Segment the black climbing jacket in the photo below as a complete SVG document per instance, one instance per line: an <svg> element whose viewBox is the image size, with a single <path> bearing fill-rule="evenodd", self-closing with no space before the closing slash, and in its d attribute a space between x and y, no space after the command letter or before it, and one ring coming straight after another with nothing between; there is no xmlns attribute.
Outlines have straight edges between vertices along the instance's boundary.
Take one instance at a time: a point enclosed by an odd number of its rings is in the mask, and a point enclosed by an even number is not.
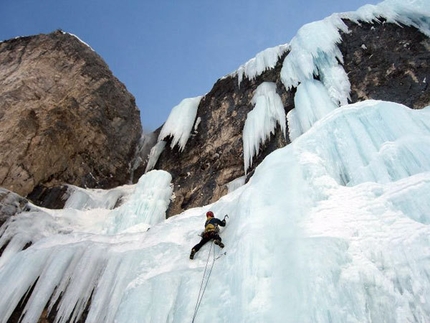
<svg viewBox="0 0 430 323"><path fill-rule="evenodd" d="M219 231L219 227L217 226L221 226L224 227L226 224L225 218L224 220L220 220L217 218L212 217L205 221L205 229L203 233L213 233L211 232L218 233Z"/></svg>

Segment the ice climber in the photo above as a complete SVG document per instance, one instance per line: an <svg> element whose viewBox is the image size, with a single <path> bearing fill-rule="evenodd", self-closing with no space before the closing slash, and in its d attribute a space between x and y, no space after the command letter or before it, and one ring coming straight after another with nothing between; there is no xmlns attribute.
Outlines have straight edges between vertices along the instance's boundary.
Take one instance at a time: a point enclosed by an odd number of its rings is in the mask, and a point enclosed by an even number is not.
<svg viewBox="0 0 430 323"><path fill-rule="evenodd" d="M207 211L206 216L207 218L205 224L205 229L201 235L202 238L200 242L191 249L190 259L193 259L196 252L200 250L200 248L210 240L215 240L213 242L221 248L225 248L221 238L218 233L219 233L219 226L225 227L227 221L225 220L228 215L225 216L223 220L214 217L214 213L211 211Z"/></svg>

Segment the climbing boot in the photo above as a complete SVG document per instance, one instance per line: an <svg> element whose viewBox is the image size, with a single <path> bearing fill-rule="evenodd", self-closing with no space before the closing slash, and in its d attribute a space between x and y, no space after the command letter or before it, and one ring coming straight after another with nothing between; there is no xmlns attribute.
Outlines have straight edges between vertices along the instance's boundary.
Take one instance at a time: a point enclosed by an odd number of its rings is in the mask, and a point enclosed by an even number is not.
<svg viewBox="0 0 430 323"><path fill-rule="evenodd" d="M190 255L190 259L193 259L196 252L195 248L194 250L193 248Z"/></svg>
<svg viewBox="0 0 430 323"><path fill-rule="evenodd" d="M221 248L224 248L224 244L220 241L218 240L216 240L213 242Z"/></svg>

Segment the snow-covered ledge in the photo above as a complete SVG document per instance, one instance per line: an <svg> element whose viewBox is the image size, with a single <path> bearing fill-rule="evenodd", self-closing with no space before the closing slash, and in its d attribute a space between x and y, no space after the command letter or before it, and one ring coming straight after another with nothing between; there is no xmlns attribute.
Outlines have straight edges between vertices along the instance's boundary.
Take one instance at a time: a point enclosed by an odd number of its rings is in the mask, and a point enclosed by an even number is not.
<svg viewBox="0 0 430 323"><path fill-rule="evenodd" d="M181 101L179 105L175 106L172 110L159 135L158 140L159 142L170 136L172 137L171 148L178 144L180 151L183 151L186 144L193 128L194 122L196 118L198 106L203 96L199 96L194 98L187 98Z"/></svg>

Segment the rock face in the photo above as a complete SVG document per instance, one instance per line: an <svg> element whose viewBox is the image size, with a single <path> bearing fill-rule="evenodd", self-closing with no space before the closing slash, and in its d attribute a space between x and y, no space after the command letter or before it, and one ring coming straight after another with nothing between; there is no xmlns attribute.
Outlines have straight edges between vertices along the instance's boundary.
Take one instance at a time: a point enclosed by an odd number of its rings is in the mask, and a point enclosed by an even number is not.
<svg viewBox="0 0 430 323"><path fill-rule="evenodd" d="M125 86L114 77L105 62L89 47L74 36L57 30L51 34L17 38L0 43L0 186L39 202L43 205L43 201L48 198L52 187L56 187L55 194L60 195L58 186L64 183L93 188L110 188L127 182L130 177L129 163L133 156L136 145L141 135L140 113L136 106L134 97L126 90Z"/></svg>
<svg viewBox="0 0 430 323"><path fill-rule="evenodd" d="M344 67L350 79L351 87L351 101L355 102L370 99L387 100L394 101L415 109L420 109L430 104L430 39L413 27L403 26L388 23L376 24L364 24L359 25L346 21L351 33L343 35L343 42L339 45L344 57Z"/></svg>
<svg viewBox="0 0 430 323"><path fill-rule="evenodd" d="M211 204L227 193L227 184L233 180L246 175L244 169L242 132L247 114L253 107L251 100L256 89L262 82L268 81L276 83L277 93L281 96L286 114L295 107L293 99L296 89L286 90L280 79L280 72L286 52L278 61L275 67L264 72L253 80L245 79L239 85L238 76L231 76L218 80L210 92L203 97L198 108L197 117L200 121L197 130L186 144L184 151L179 152L177 146L171 149L169 141L154 168L167 170L172 174L175 198L168 211L168 216L177 214L188 208ZM415 28L386 23L374 24L358 24L345 20L351 32L342 34L342 42L339 46L344 58L344 68L348 75L351 85L351 103L368 99L393 100L413 108L422 108L430 104L430 91L428 85L430 81L430 40ZM284 138L279 128L275 133L260 149L258 156L253 160L253 166L249 171L248 177L259 163L272 151L289 143L289 138Z"/></svg>

